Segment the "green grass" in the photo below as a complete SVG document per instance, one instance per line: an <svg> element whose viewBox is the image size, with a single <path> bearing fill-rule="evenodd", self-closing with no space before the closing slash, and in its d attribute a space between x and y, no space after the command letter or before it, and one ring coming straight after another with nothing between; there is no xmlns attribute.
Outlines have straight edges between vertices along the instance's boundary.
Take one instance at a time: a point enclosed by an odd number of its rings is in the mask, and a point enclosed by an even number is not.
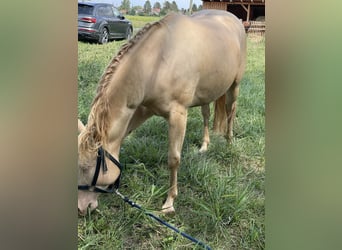
<svg viewBox="0 0 342 250"><path fill-rule="evenodd" d="M134 29L138 29L143 27L146 23L151 22L157 21L162 17L150 16L136 16L126 15L125 17L132 22Z"/></svg>
<svg viewBox="0 0 342 250"><path fill-rule="evenodd" d="M104 45L86 43L78 42L78 114L80 119L84 122L86 122L89 113L89 109L94 96L96 92L96 87L99 80L104 70L109 63L113 56L118 50L126 41L115 41Z"/></svg>
<svg viewBox="0 0 342 250"><path fill-rule="evenodd" d="M241 84L233 142L229 145L223 137L211 133L211 143L206 154L198 154L202 136L202 116L199 108L190 109L185 140L182 153L182 161L178 176L179 194L175 202L176 215L161 217L191 235L203 241L215 249L263 249L265 245L265 213L264 209L265 195L265 160L264 156L265 148L265 64L264 60L265 48L264 41L258 42L248 39L248 60L247 69ZM98 210L78 220L78 249L199 249L194 244L146 216L136 209L132 208L115 195L100 195ZM120 191L145 208L157 211L161 208L168 189L169 173L167 166L167 124L162 118L153 117L131 134L122 145L120 160L125 166ZM90 104L93 98L99 78L112 57L124 42L113 42L106 45L86 44L79 41L79 71L78 75L79 93L79 117L86 122Z"/></svg>

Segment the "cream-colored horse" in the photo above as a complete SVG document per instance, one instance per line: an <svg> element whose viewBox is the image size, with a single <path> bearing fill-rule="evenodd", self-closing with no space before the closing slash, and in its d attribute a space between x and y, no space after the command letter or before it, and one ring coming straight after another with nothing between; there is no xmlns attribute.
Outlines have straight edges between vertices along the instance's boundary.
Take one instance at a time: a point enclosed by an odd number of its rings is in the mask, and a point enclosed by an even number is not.
<svg viewBox="0 0 342 250"><path fill-rule="evenodd" d="M214 130L226 134L229 139L233 136L232 130L240 81L244 71L246 60L246 39L243 25L235 16L225 11L211 10L199 11L190 17L176 14L171 14L159 21L146 26L130 41L124 45L108 66L99 83L97 94L93 102L86 127L79 123L80 134L78 139L79 163L79 171L78 186L89 187L94 179L98 148L102 149L118 160L121 144L126 135L153 115L163 116L169 123L169 138L168 165L170 169L170 187L166 201L163 206L163 213L174 212L173 202L177 194L177 171L180 164L182 147L186 128L188 107L201 106L204 119L204 130L203 143L200 150L205 151L209 143L208 123L209 119L209 103L216 100L215 108ZM107 167L107 171L101 168L95 185L99 187L106 187L114 183L118 179L120 172L116 164L104 156ZM89 206L93 210L97 205L97 193L91 192L93 188L87 190L79 190L78 207L80 213L84 214Z"/></svg>

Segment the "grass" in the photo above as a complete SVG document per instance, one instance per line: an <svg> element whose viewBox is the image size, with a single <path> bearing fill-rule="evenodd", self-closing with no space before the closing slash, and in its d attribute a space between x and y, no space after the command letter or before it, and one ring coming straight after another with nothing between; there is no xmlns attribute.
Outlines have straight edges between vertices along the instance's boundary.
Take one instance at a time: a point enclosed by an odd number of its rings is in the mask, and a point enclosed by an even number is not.
<svg viewBox="0 0 342 250"><path fill-rule="evenodd" d="M263 249L265 245L265 213L264 209L265 195L265 160L264 156L265 148L265 64L264 60L265 48L264 40L257 42L248 38L248 62L247 69L241 84L233 142L229 145L223 137L211 133L211 143L207 152L203 155L198 152L202 136L202 119L199 107L190 109L185 140L182 153L182 161L178 176L179 194L175 202L176 215L170 216L160 215L165 220L198 239L206 243L214 249ZM126 204L116 195L102 195L99 199L99 207L95 212L84 217L79 217L78 228L78 249L200 249L188 240L178 235ZM122 145L120 160L125 166L120 192L144 207L157 213L166 197L169 180L169 172L167 166L167 124L162 118L153 117L131 134ZM79 117L86 122L90 104L94 96L98 80L111 58L125 41L102 45L90 44L79 42L79 71L78 75L79 93ZM135 21L142 23L147 20Z"/></svg>
<svg viewBox="0 0 342 250"><path fill-rule="evenodd" d="M160 18L161 17L153 16L136 16L126 15L125 17L132 22L134 29L138 29L142 28L145 24L149 22L153 22L159 20Z"/></svg>

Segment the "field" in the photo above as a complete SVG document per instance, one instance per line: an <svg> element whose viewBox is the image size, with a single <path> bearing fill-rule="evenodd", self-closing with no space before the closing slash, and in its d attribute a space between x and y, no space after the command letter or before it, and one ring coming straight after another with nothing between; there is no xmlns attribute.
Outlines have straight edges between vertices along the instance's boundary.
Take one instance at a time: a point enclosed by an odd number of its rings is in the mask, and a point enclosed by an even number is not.
<svg viewBox="0 0 342 250"><path fill-rule="evenodd" d="M229 145L223 137L211 133L211 143L207 152L202 155L198 152L202 136L202 116L199 108L190 109L188 118L187 131L183 147L181 167L178 174L179 194L175 202L176 215L161 217L181 230L206 243L213 249L263 249L265 245L265 79L265 42L248 38L248 62L246 72L241 83L236 120L234 127L234 141ZM100 195L98 210L78 219L78 249L200 249L188 240L161 225L125 203L117 195ZM152 117L127 138L122 146L120 160L125 167L119 191L150 211L157 213L166 197L169 183L169 172L167 166L167 124L161 117ZM105 45L78 43L78 114L82 121L86 123L91 101L94 96L97 84L107 64L123 43L115 41ZM151 19L136 19L132 23L138 28Z"/></svg>

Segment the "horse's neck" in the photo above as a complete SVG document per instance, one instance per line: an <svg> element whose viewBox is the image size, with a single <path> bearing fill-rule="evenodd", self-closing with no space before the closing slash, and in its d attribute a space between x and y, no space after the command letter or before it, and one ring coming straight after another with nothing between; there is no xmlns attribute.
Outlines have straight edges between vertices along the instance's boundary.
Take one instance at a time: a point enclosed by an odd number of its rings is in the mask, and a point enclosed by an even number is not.
<svg viewBox="0 0 342 250"><path fill-rule="evenodd" d="M111 76L106 95L110 109L108 110L110 119L110 125L108 131L108 146L112 151L118 152L122 141L127 133L128 126L136 110L144 100L145 96L146 85L154 71L151 65L155 65L155 62L159 56L158 53L151 53L156 50L156 45L161 37L156 37L156 39L152 39L152 37L147 36L126 53L120 60L120 62L112 76Z"/></svg>
<svg viewBox="0 0 342 250"><path fill-rule="evenodd" d="M111 86L109 86L107 94L109 108L107 112L109 112L108 118L109 120L109 124L107 134L108 138L106 143L109 151L118 158L121 143L125 136L128 125L136 107L138 105L139 99L134 92L138 91L138 87L136 82L129 81L129 74L124 73L129 71L124 68L127 65L122 65L118 70L113 77L111 81Z"/></svg>

